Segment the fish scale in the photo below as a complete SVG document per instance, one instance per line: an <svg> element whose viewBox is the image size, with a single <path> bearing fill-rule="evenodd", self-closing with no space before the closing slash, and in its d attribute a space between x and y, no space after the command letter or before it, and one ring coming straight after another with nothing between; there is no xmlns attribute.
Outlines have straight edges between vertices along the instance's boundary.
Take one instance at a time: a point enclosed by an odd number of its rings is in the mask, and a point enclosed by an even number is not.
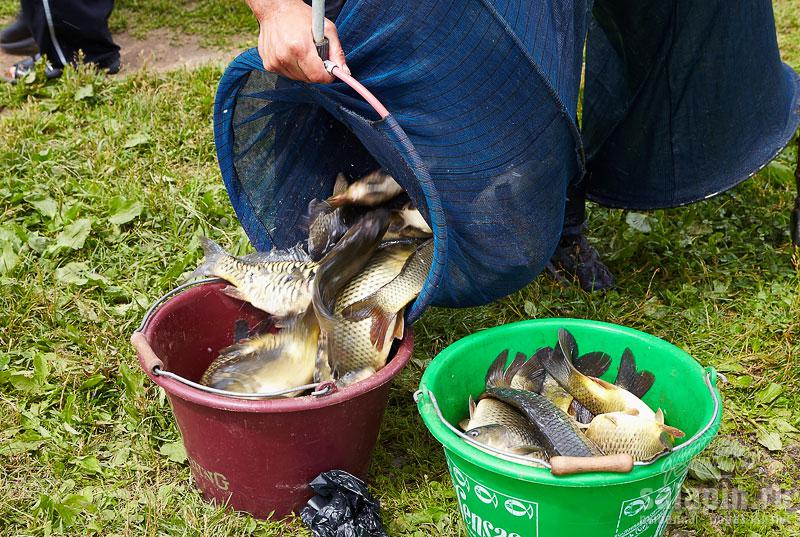
<svg viewBox="0 0 800 537"><path fill-rule="evenodd" d="M214 266L214 275L222 278L236 286L238 294L250 302L256 307L278 317L295 315L305 311L311 301L311 286L317 264L310 262L276 262L256 264L241 261L231 256L223 256Z"/></svg>
<svg viewBox="0 0 800 537"><path fill-rule="evenodd" d="M374 296L375 303L385 312L395 312L406 305L417 296L428 275L431 265L433 253L433 241L429 240L417 249L407 262L402 271L403 277L394 278L391 282L381 288Z"/></svg>
<svg viewBox="0 0 800 537"><path fill-rule="evenodd" d="M623 453L631 455L636 461L648 461L668 448L661 440L662 429L656 421L645 417L630 415L623 412L615 412L596 416L586 430L586 435L598 445L608 455Z"/></svg>
<svg viewBox="0 0 800 537"><path fill-rule="evenodd" d="M537 440L549 457L558 455L584 457L602 455L600 449L583 434L572 418L558 408L550 401L542 395L532 392L507 388L491 388L486 391L488 395L508 404L520 411L533 424Z"/></svg>
<svg viewBox="0 0 800 537"><path fill-rule="evenodd" d="M522 445L538 445L538 442L527 419L510 405L495 399L489 398L485 398L478 401L473 413L464 429L468 431L477 427L496 424L505 426L510 429Z"/></svg>
<svg viewBox="0 0 800 537"><path fill-rule="evenodd" d="M342 376L348 372L371 367L378 371L385 364L391 345L386 344L379 352L370 340L371 318L353 322L340 317L328 336L331 350L329 358L332 366L338 376ZM354 277L338 294L334 312L340 315L343 309L373 293L394 279L400 272L406 260L414 251L414 245L399 245L378 251L359 274ZM389 330L386 338L392 338L394 330Z"/></svg>

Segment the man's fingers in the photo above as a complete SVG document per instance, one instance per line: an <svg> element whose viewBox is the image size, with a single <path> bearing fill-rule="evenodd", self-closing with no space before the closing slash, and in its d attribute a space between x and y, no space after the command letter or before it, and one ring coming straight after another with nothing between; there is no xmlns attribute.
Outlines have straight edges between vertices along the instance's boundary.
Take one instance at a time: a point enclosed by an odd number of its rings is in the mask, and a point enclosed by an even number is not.
<svg viewBox="0 0 800 537"><path fill-rule="evenodd" d="M295 59L287 59L284 63L283 61L278 72L284 76L291 79L303 82L308 82L310 81L303 70Z"/></svg>
<svg viewBox="0 0 800 537"><path fill-rule="evenodd" d="M304 74L307 81L318 83L328 83L333 81L333 77L325 70L324 65L321 59L316 53L316 48L311 53L299 58L297 64Z"/></svg>
<svg viewBox="0 0 800 537"><path fill-rule="evenodd" d="M349 75L351 74L349 69L346 64L345 54L338 36L338 32L334 24L330 21L326 21L326 36L329 40L329 48L330 60L342 68L345 73Z"/></svg>

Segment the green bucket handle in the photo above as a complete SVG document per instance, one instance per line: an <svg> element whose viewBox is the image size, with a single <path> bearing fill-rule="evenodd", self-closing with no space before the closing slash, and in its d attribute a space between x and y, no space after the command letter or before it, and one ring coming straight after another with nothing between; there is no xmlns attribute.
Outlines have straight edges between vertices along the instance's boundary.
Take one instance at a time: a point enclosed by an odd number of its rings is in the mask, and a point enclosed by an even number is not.
<svg viewBox="0 0 800 537"><path fill-rule="evenodd" d="M633 466L649 466L665 456L677 453L696 443L710 431L719 418L722 408L721 402L716 390L717 378L721 375L712 367L706 367L705 381L714 404L714 410L707 424L688 440L668 451L663 452L648 461L635 461ZM414 401L419 405L423 396L427 396L428 404L432 405L439 419L444 426L459 437L477 448L529 465L533 462L550 469L552 468L548 462L537 458L525 457L505 452L479 442L460 431L445 419L440 409L435 396L427 387L421 388L413 394ZM427 404L423 400L421 404Z"/></svg>

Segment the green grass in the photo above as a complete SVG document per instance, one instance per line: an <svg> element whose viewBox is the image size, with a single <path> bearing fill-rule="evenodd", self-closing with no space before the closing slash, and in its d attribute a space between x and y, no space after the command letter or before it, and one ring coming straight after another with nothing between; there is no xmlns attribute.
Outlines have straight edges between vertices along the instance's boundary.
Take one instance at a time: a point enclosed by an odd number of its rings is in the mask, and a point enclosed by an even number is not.
<svg viewBox="0 0 800 537"><path fill-rule="evenodd" d="M180 274L200 260L197 237L205 233L242 252L247 247L220 180L213 147L211 112L218 69L206 68L161 75L142 73L109 80L88 70L68 71L60 83L0 87L0 165L0 382L0 535L305 535L298 519L266 522L225 512L203 502L191 483L189 468L173 448L180 438L164 395L139 370L128 339L150 302L175 284ZM430 310L417 325L414 361L395 382L371 471L371 487L382 504L382 515L392 535L458 535L462 528L440 447L425 430L411 400L423 365L449 343L482 328L526 318L560 316L586 317L629 325L677 343L705 365L713 365L731 380L723 386L725 418L719 439L694 468L672 526L673 535L712 536L800 535L796 509L800 473L795 462L800 452L800 367L800 256L788 246L788 212L794 196L791 170L796 153L791 146L769 167L728 194L686 208L648 213L649 234L628 226L625 211L591 209L593 239L619 277L620 291L594 296L541 277L523 291L489 306L464 310ZM120 13L139 13L128 21L130 31L164 25L200 32L202 20L177 21L175 8L165 2L120 2ZM799 7L790 0L775 2L785 59L800 68ZM708 496L735 489L742 491L750 509L709 508ZM789 496L788 505L758 505L762 489L777 486ZM245 18L233 15L222 33L237 35ZM191 10L214 10L212 2L193 2ZM0 15L14 11L2 0Z"/></svg>
<svg viewBox="0 0 800 537"><path fill-rule="evenodd" d="M238 48L254 45L258 32L258 25L244 0L121 0L116 3L110 23L113 32L127 30L137 37L144 37L148 31L159 28L168 28L180 34L189 34L199 36L205 45L228 46L234 45Z"/></svg>
<svg viewBox="0 0 800 537"><path fill-rule="evenodd" d="M244 0L117 0L109 24L113 34L126 30L138 38L145 38L150 30L166 29L171 31L176 39L182 34L198 36L204 46L231 46L238 48L253 46L256 41L258 30L258 25ZM0 21L11 19L18 12L19 0L0 0Z"/></svg>

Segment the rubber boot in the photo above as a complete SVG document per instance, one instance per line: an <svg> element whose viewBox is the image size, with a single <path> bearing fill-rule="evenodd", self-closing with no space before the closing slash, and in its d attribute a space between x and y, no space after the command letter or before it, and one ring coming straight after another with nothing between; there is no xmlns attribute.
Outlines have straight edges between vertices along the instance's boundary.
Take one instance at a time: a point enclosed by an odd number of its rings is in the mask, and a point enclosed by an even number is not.
<svg viewBox="0 0 800 537"><path fill-rule="evenodd" d="M560 242L548 266L551 275L558 280L564 282L577 280L582 289L588 292L606 290L614 287L615 282L613 274L602 261L599 253L588 241L585 235L586 225L585 192L582 187L583 181L573 182L568 188L564 224Z"/></svg>
<svg viewBox="0 0 800 537"><path fill-rule="evenodd" d="M18 55L31 55L36 53L38 49L31 31L22 18L21 14L18 14L14 21L0 31L0 48L7 53Z"/></svg>

